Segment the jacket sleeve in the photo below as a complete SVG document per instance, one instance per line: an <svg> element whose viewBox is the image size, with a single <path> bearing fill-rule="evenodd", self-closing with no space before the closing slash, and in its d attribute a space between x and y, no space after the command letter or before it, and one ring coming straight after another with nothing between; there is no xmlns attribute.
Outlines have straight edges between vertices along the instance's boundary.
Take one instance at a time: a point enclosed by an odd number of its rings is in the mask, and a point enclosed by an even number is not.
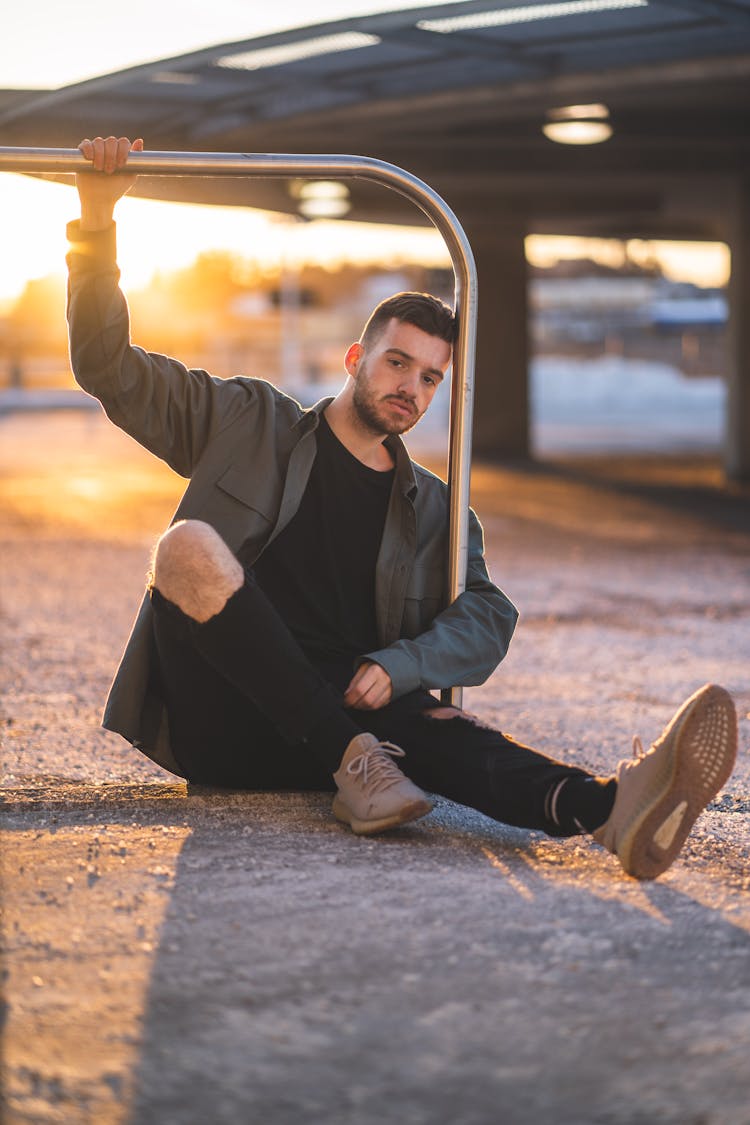
<svg viewBox="0 0 750 1125"><path fill-rule="evenodd" d="M69 254L68 316L71 368L79 385L100 401L112 421L180 474L188 478L209 441L232 421L237 412L247 405L251 391L246 383L217 379L200 370L191 370L174 359L130 345L129 309L119 286L120 274L116 264L116 242L115 223L103 231L82 232L78 221L68 224Z"/></svg>
<svg viewBox="0 0 750 1125"><path fill-rule="evenodd" d="M401 639L378 651L365 655L362 659L378 663L387 671L392 681L394 698L421 687L429 690L460 686L473 686L483 683L506 655L519 614L512 602L489 578L484 556L482 527L472 510L469 525L469 552L466 587L456 600L434 618L429 628L413 639Z"/></svg>

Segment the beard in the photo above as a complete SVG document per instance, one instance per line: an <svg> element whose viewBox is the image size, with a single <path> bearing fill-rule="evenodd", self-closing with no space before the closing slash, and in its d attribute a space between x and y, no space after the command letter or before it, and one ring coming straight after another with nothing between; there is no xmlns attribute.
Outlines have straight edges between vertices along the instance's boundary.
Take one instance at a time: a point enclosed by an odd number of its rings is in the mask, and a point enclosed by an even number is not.
<svg viewBox="0 0 750 1125"><path fill-rule="evenodd" d="M361 366L354 387L352 400L357 420L363 428L374 434L381 435L402 434L408 432L421 417L413 401L404 396L396 394L378 397L373 391L366 376L366 370ZM389 400L399 402L412 412L408 415L401 415L391 412L388 406Z"/></svg>

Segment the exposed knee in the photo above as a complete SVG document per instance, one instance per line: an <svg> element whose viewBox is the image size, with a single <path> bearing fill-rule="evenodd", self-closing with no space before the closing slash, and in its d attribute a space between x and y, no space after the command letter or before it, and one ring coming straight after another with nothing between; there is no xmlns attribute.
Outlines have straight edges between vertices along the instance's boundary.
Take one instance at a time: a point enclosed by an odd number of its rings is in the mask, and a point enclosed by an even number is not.
<svg viewBox="0 0 750 1125"><path fill-rule="evenodd" d="M161 537L154 552L151 584L185 613L199 622L205 622L221 610L230 596L238 590L245 579L242 567L217 532L209 524L195 520L186 520L175 524Z"/></svg>
<svg viewBox="0 0 750 1125"><path fill-rule="evenodd" d="M458 717L470 718L462 711L454 707L438 707L440 708L428 709L423 712L424 716L431 719L442 720Z"/></svg>
<svg viewBox="0 0 750 1125"><path fill-rule="evenodd" d="M447 720L455 718L460 718L477 727L482 727L485 725L476 716L472 714L451 706L427 709L422 714L427 718L433 720Z"/></svg>

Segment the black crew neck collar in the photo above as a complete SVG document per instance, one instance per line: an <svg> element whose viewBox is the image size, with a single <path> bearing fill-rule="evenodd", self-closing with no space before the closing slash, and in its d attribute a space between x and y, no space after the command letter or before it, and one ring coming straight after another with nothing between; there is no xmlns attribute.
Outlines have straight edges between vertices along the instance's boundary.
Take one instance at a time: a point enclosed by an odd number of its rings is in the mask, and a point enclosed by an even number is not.
<svg viewBox="0 0 750 1125"><path fill-rule="evenodd" d="M386 470L379 470L367 465L354 455L338 437L333 430L323 412L319 417L319 432L325 435L333 444L334 448L338 448L357 469L375 478L383 480L390 480L395 472L395 464Z"/></svg>

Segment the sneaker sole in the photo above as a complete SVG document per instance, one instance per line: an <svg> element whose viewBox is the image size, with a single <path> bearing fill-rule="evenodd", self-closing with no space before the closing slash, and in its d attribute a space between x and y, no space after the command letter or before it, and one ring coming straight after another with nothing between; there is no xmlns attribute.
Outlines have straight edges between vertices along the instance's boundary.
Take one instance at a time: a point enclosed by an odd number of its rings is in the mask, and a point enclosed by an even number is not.
<svg viewBox="0 0 750 1125"><path fill-rule="evenodd" d="M728 693L717 685L707 685L697 695L682 717L675 738L671 760L666 762L662 788L647 805L637 809L618 842L618 855L626 872L639 879L647 880L657 878L674 862L697 818L730 777L737 753L737 725L734 705Z"/></svg>
<svg viewBox="0 0 750 1125"><path fill-rule="evenodd" d="M402 806L398 812L384 818L363 820L354 815L338 793L334 798L332 810L334 815L340 822L348 824L354 833L360 835L373 835L416 820L432 811L433 803L426 799L415 800Z"/></svg>

